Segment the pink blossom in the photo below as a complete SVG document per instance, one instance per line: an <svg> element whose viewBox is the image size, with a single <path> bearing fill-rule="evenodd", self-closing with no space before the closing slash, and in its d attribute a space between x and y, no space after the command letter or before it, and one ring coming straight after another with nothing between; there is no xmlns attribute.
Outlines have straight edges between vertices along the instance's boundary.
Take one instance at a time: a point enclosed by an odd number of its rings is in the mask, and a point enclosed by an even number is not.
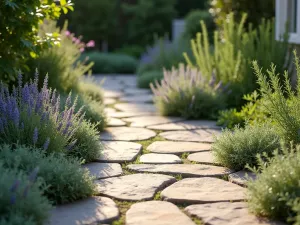
<svg viewBox="0 0 300 225"><path fill-rule="evenodd" d="M81 51L79 52L82 52L86 49L83 48L78 49Z"/></svg>
<svg viewBox="0 0 300 225"><path fill-rule="evenodd" d="M68 31L65 31L65 35L68 36L72 35L71 34L70 31L66 30Z"/></svg>
<svg viewBox="0 0 300 225"><path fill-rule="evenodd" d="M80 39L76 39L75 42L76 44L80 44L81 43Z"/></svg>
<svg viewBox="0 0 300 225"><path fill-rule="evenodd" d="M86 47L95 47L95 41L94 40L90 40L86 45Z"/></svg>
<svg viewBox="0 0 300 225"><path fill-rule="evenodd" d="M74 42L76 42L78 39L75 37L73 37L72 40Z"/></svg>

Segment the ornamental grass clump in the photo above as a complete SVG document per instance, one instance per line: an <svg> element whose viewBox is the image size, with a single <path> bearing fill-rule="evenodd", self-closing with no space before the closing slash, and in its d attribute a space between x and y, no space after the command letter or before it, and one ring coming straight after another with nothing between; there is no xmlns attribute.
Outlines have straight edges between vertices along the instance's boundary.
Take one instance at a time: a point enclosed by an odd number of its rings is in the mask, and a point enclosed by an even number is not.
<svg viewBox="0 0 300 225"><path fill-rule="evenodd" d="M256 180L248 182L248 202L250 210L251 210L258 215L279 219L279 220L291 222L293 224L299 224L300 222L299 202L300 198L300 146L294 147L292 146L288 148L284 147L274 153L271 157L267 157L265 154L258 158L258 167L253 169L257 176Z"/></svg>
<svg viewBox="0 0 300 225"><path fill-rule="evenodd" d="M182 116L188 118L193 118L197 119L202 118L215 118L219 109L224 109L225 97L226 87L220 82L216 82L214 75L209 81L196 69L186 67L182 64L180 64L178 69L173 68L172 71L164 71L164 77L160 85L156 80L155 85L151 84L150 86L155 96L154 100L157 107L162 115L175 116Z"/></svg>
<svg viewBox="0 0 300 225"><path fill-rule="evenodd" d="M66 158L64 154L58 153L53 153L46 155L46 152L34 148L22 146L17 146L13 147L9 145L0 145L0 156L3 166L7 168L15 168L25 172L23 173L28 173L36 168L38 168L37 178L42 180L48 188L42 193L54 204L62 204L85 198L91 196L94 191L93 179L87 169L81 167L81 161L73 158Z"/></svg>
<svg viewBox="0 0 300 225"><path fill-rule="evenodd" d="M271 155L275 149L280 147L280 137L276 133L274 129L271 125L266 124L260 125L256 124L252 126L248 125L244 128L236 127L232 130L227 129L223 131L222 135L217 138L215 142L212 146L212 151L214 155L217 162L224 166L235 170L239 170L244 169L246 165L253 166L257 165L257 154L265 153L267 155Z"/></svg>

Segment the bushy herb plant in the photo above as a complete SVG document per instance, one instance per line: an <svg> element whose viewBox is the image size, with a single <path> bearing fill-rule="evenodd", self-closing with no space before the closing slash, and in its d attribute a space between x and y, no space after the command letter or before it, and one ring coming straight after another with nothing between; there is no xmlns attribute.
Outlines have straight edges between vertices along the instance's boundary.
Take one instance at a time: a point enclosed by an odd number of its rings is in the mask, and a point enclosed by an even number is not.
<svg viewBox="0 0 300 225"><path fill-rule="evenodd" d="M155 85L149 84L155 96L154 99L156 106L162 115L177 116L182 116L188 118L214 118L217 114L218 110L223 109L225 105L224 92L226 92L226 87L216 81L214 76L208 81L197 69L193 69L180 64L178 69L173 68L172 71L164 71L164 77L160 84L155 81Z"/></svg>
<svg viewBox="0 0 300 225"><path fill-rule="evenodd" d="M62 154L50 154L46 155L45 152L38 149L21 146L12 147L8 145L2 145L0 148L0 157L4 167L11 168L16 168L19 170L24 171L24 173L28 173L38 167L38 172L37 177L43 180L48 188L44 191L44 195L54 204L61 204L70 202L90 196L93 194L94 189L92 178L87 170L81 167L81 162L77 159L67 158Z"/></svg>
<svg viewBox="0 0 300 225"><path fill-rule="evenodd" d="M260 125L256 124L252 126L248 125L244 128L235 127L232 131L227 129L223 131L222 135L217 138L215 142L212 146L212 150L214 155L217 162L224 166L235 170L239 170L243 169L248 165L253 166L257 165L257 154L265 153L270 156L274 150L280 147L280 137L276 133L273 127L269 125L265 124Z"/></svg>
<svg viewBox="0 0 300 225"><path fill-rule="evenodd" d="M145 72L141 75L137 77L137 84L139 88L150 88L150 84L153 83L155 83L156 79L159 83L163 78L163 71L159 70L153 70L151 71L147 71Z"/></svg>

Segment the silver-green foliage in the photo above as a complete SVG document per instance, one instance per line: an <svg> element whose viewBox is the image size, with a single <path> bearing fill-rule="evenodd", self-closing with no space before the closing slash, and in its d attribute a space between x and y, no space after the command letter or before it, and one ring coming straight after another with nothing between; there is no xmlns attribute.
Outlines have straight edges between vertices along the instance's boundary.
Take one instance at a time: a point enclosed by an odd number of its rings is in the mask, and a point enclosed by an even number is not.
<svg viewBox="0 0 300 225"><path fill-rule="evenodd" d="M233 130L224 130L221 136L217 138L215 142L212 146L212 150L215 157L216 161L222 165L232 169L239 170L244 169L246 165L253 166L257 164L256 154L257 155L265 152L269 156L276 148L280 147L280 139L273 128L269 124L257 125L257 124L252 126L248 125L244 128L235 127Z"/></svg>
<svg viewBox="0 0 300 225"><path fill-rule="evenodd" d="M38 172L37 177L42 180L48 187L44 192L45 196L52 202L55 204L67 203L93 195L94 187L92 178L87 170L81 167L81 163L78 159L67 158L61 154L50 154L46 156L45 152L32 148L18 146L14 149L8 145L2 145L0 148L0 157L4 167L10 168L14 168L28 173L38 167Z"/></svg>

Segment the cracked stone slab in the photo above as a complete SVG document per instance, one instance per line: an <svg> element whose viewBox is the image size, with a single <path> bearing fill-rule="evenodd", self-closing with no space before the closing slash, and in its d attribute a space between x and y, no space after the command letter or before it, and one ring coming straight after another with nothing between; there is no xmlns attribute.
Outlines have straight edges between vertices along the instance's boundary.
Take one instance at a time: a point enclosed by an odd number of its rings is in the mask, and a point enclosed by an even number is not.
<svg viewBox="0 0 300 225"><path fill-rule="evenodd" d="M202 129L211 128L218 129L219 127L217 126L215 121L201 120L188 120L190 121L186 121L171 123L166 124L154 125L148 126L149 129L161 130L165 131L180 130L189 130Z"/></svg>
<svg viewBox="0 0 300 225"><path fill-rule="evenodd" d="M160 153L175 154L179 155L185 153L191 153L196 152L207 151L211 149L211 144L204 143L186 142L163 141L155 141L147 147L147 150L154 153Z"/></svg>
<svg viewBox="0 0 300 225"><path fill-rule="evenodd" d="M207 203L220 202L237 201L241 201L245 200L245 193L244 193L246 189L240 186L224 180L216 178L206 177L201 178L187 178L179 181L173 184L162 191L161 194L164 200L176 203Z"/></svg>
<svg viewBox="0 0 300 225"><path fill-rule="evenodd" d="M205 130L190 130L188 131L169 131L160 133L159 135L164 138L168 140L177 141L199 142L208 143L212 143L214 142L213 135Z"/></svg>
<svg viewBox="0 0 300 225"><path fill-rule="evenodd" d="M234 203L226 202L220 202L222 203L201 204L191 205L185 208L185 212L187 212L189 216L194 216L200 219L206 224L213 225L283 225L283 223L269 220L265 218L260 218L250 213L246 202L232 202Z"/></svg>
<svg viewBox="0 0 300 225"><path fill-rule="evenodd" d="M148 89L138 89L132 88L128 88L124 90L124 93L127 95L140 95L147 94L151 94L151 91Z"/></svg>
<svg viewBox="0 0 300 225"><path fill-rule="evenodd" d="M95 177L97 179L113 177L117 176L122 175L123 172L120 164L116 163L104 163L92 162L94 163L90 163L82 165L83 167L88 169L89 170L91 175Z"/></svg>
<svg viewBox="0 0 300 225"><path fill-rule="evenodd" d="M229 181L242 186L246 186L247 185L247 181L251 180L255 180L256 179L256 175L252 172L248 171L238 171L238 172L230 174L229 177Z"/></svg>
<svg viewBox="0 0 300 225"><path fill-rule="evenodd" d="M140 161L141 163L156 164L178 164L182 163L182 160L177 156L173 154L162 154L148 153L150 154L145 154L140 157Z"/></svg>
<svg viewBox="0 0 300 225"><path fill-rule="evenodd" d="M110 117L108 117L107 120L107 125L108 127L112 127L125 126L126 124L127 123L121 120L121 119Z"/></svg>
<svg viewBox="0 0 300 225"><path fill-rule="evenodd" d="M146 202L134 203L126 213L126 225L195 225L195 223L186 215L175 205L169 202L159 201L150 201Z"/></svg>
<svg viewBox="0 0 300 225"><path fill-rule="evenodd" d="M51 211L50 225L89 225L101 223L110 223L115 220L119 217L119 211L114 201L106 197L100 197L96 196L92 197L86 199L74 202L69 204L57 206L56 208Z"/></svg>
<svg viewBox="0 0 300 225"><path fill-rule="evenodd" d="M180 121L183 119L179 117L171 117L153 116L140 116L138 117L133 117L124 119L124 121L129 122L131 122L131 127L145 127L150 125L159 124L172 123L170 122Z"/></svg>
<svg viewBox="0 0 300 225"><path fill-rule="evenodd" d="M137 112L135 113L144 112L156 112L156 109L154 105L153 104L145 103L119 103L114 105L115 108L121 111L128 112Z"/></svg>
<svg viewBox="0 0 300 225"><path fill-rule="evenodd" d="M139 116L143 116L154 115L154 113L152 112L116 112L109 114L110 117L117 118L127 118Z"/></svg>
<svg viewBox="0 0 300 225"><path fill-rule="evenodd" d="M122 127L107 127L103 133L101 133L100 138L102 140L106 140L125 141L133 141L146 140L156 136L156 134L155 132L145 128L140 128Z"/></svg>
<svg viewBox="0 0 300 225"><path fill-rule="evenodd" d="M200 163L209 164L213 164L217 165L219 164L215 162L213 154L211 151L204 151L202 152L194 153L189 155L187 158L190 162L191 161Z"/></svg>
<svg viewBox="0 0 300 225"><path fill-rule="evenodd" d="M127 168L133 171L137 172L141 172L158 173L175 175L179 174L183 176L184 177L219 177L225 175L227 175L233 172L232 170L222 167L209 165L193 164L162 164L158 165L154 164L130 164L132 165L127 165Z"/></svg>
<svg viewBox="0 0 300 225"><path fill-rule="evenodd" d="M122 92L118 91L110 90L104 90L104 97L107 98L118 98L122 96Z"/></svg>
<svg viewBox="0 0 300 225"><path fill-rule="evenodd" d="M120 101L136 103L140 103L153 102L153 95L151 94L142 94L138 95L130 96L125 96L120 98Z"/></svg>
<svg viewBox="0 0 300 225"><path fill-rule="evenodd" d="M96 189L97 193L101 194L118 199L118 200L131 201L149 200L153 198L156 192L160 190L166 186L175 182L176 180L174 177L165 175L155 174L133 174L119 177L109 178L95 181L96 185Z"/></svg>
<svg viewBox="0 0 300 225"><path fill-rule="evenodd" d="M120 141L102 141L104 148L100 157L97 161L104 162L116 162L120 163L127 162L131 162L135 160L137 156L141 151L142 149L142 145L137 143Z"/></svg>
<svg viewBox="0 0 300 225"><path fill-rule="evenodd" d="M104 98L104 104L106 105L110 105L116 103L116 99L112 98Z"/></svg>

